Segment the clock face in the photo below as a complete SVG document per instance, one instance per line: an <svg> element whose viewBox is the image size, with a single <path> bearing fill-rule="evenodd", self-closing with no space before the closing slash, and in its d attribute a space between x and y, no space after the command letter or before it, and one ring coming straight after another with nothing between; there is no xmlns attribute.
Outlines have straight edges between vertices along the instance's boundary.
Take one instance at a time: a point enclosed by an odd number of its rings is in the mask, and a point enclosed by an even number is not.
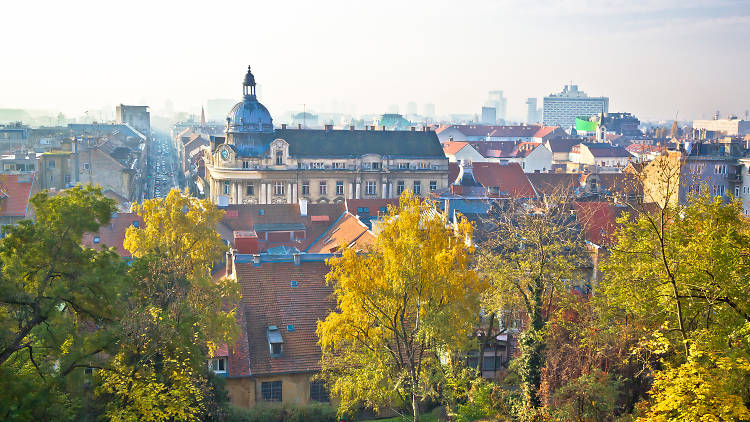
<svg viewBox="0 0 750 422"><path fill-rule="evenodd" d="M228 160L229 158L229 152L227 149L223 149L220 153L221 158L225 160Z"/></svg>

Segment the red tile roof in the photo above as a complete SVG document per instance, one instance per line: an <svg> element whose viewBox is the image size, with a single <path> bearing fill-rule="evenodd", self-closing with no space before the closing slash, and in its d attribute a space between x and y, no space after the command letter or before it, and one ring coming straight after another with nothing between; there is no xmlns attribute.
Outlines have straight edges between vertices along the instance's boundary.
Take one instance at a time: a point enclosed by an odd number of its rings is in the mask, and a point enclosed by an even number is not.
<svg viewBox="0 0 750 422"><path fill-rule="evenodd" d="M319 239L305 251L309 253L335 253L343 246L350 246L360 250L365 250L371 246L375 240L375 236L359 218L351 213L345 212Z"/></svg>
<svg viewBox="0 0 750 422"><path fill-rule="evenodd" d="M590 242L599 246L610 246L615 242L614 235L617 228L617 219L626 208L609 202L576 202L575 205L577 219L583 230L585 239Z"/></svg>
<svg viewBox="0 0 750 422"><path fill-rule="evenodd" d="M28 212L29 200L36 189L36 185L35 174L4 174L0 176L0 216L5 217L26 217Z"/></svg>
<svg viewBox="0 0 750 422"><path fill-rule="evenodd" d="M476 181L480 183L485 187L499 187L500 192L505 192L514 198L532 198L536 196L533 188L528 178L519 164L515 163L504 164L489 162L478 162L473 164L473 174Z"/></svg>
<svg viewBox="0 0 750 422"><path fill-rule="evenodd" d="M548 135L552 134L559 129L560 129L559 126L541 126L536 132L533 136L536 138L543 138Z"/></svg>
<svg viewBox="0 0 750 422"><path fill-rule="evenodd" d="M464 148L468 143L466 142L448 141L442 143L443 150L446 155L454 155Z"/></svg>
<svg viewBox="0 0 750 422"><path fill-rule="evenodd" d="M137 221L139 226L143 227L144 223L142 218L135 213L119 213L111 218L110 224L101 227L97 233L87 233L83 235L82 242L83 246L91 248L114 247L119 255L123 257L130 257L131 253L124 248L123 244L127 228ZM97 236L100 242L96 243L94 241Z"/></svg>
<svg viewBox="0 0 750 422"><path fill-rule="evenodd" d="M233 231L253 231L256 224L302 224L305 228L305 234L304 239L281 239L275 235L273 239L266 240L259 239L259 245L260 251L264 251L272 247L279 246L293 247L303 251L325 231L329 228L331 222L340 216L345 210L345 203L332 204L307 204L308 211L307 216L300 216L299 204L271 204L263 205L255 204L229 205L225 210L225 216L219 224L217 230L223 238L233 244Z"/></svg>
<svg viewBox="0 0 750 422"><path fill-rule="evenodd" d="M241 349L236 358L230 358L230 376L249 375L261 376L275 374L319 371L321 352L315 332L318 321L323 319L336 307L332 295L333 289L325 284L325 276L329 267L323 262L303 262L299 265L288 263L263 263L259 265L240 263L236 264L238 281L241 288L242 325L246 337L248 372L231 371L232 364L241 364L244 357ZM266 332L269 326L279 327L283 341L283 354L279 357L271 357ZM296 286L292 285L291 281L296 281Z"/></svg>

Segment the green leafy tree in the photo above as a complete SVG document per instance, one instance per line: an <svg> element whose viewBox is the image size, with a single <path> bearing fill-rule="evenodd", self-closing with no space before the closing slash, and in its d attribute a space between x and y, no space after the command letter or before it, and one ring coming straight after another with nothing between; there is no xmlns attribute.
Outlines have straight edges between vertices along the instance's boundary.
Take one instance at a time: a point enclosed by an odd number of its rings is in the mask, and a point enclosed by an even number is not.
<svg viewBox="0 0 750 422"><path fill-rule="evenodd" d="M107 224L116 208L114 201L102 196L100 188L76 187L52 196L46 193L36 194L30 202L36 213L36 221L27 220L3 228L4 237L0 241L0 362L0 420L61 419L73 418L75 410L80 404L79 397L69 395L70 389L83 384L83 367L100 367L105 364L105 352L111 351L116 344L117 321L122 315L121 296L127 285L127 266L112 250L95 250L81 247L83 233L97 231L101 225Z"/></svg>
<svg viewBox="0 0 750 422"><path fill-rule="evenodd" d="M136 258L131 267L134 286L126 305L127 312L121 320L122 338L118 351L113 358L111 370L99 372L98 394L107 400L107 416L116 421L141 420L193 420L206 417L211 406L207 401L211 397L205 360L221 342L230 342L236 330L234 309L238 295L237 283L230 279L213 280L210 268L224 257L225 247L215 228L223 213L209 202L190 197L174 189L163 199L151 199L134 208L145 222L141 228L130 227L126 233L125 246Z"/></svg>
<svg viewBox="0 0 750 422"><path fill-rule="evenodd" d="M550 317L555 299L583 278L580 269L587 264L588 257L582 236L570 212L571 204L565 196L552 195L543 200L520 204L509 204L503 209L493 208L488 221L490 237L481 244L477 265L482 276L489 280L491 285L483 301L484 308L502 315L514 315L525 314L528 322L519 339L520 358L519 370L524 408L521 417L534 420L542 404L539 393L545 360L544 351L546 343L545 326ZM505 318L505 328L513 323Z"/></svg>
<svg viewBox="0 0 750 422"><path fill-rule="evenodd" d="M352 249L345 249L341 257L331 258L328 262L331 267L326 279L333 285L337 308L318 324L317 332L323 353L322 368L333 394L341 400L340 411L346 412L362 405L373 408L402 404L410 406L416 422L420 417L420 400L437 393L436 377L441 371L439 358L459 353L466 344L477 315L480 293L484 286L469 265L473 249L468 243L473 229L463 218L455 225L450 225L428 204L406 191L384 219L377 241L369 253L359 254Z"/></svg>

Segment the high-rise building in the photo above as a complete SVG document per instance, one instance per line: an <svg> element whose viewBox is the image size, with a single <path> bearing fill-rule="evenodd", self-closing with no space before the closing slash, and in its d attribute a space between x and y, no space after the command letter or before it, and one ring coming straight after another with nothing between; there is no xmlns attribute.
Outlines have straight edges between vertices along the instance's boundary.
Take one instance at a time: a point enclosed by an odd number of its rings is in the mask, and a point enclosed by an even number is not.
<svg viewBox="0 0 750 422"><path fill-rule="evenodd" d="M147 106L134 106L121 104L116 107L116 123L120 124L124 124L126 123L146 136L150 136L151 129L150 124L150 113Z"/></svg>
<svg viewBox="0 0 750 422"><path fill-rule="evenodd" d="M489 92L488 100L486 102L486 106L490 107L494 107L496 111L496 120L506 120L507 102L507 98L504 97L502 90L495 90Z"/></svg>
<svg viewBox="0 0 750 422"><path fill-rule="evenodd" d="M428 118L435 118L436 114L436 112L435 105L431 103L428 103L423 106L423 115Z"/></svg>
<svg viewBox="0 0 750 422"><path fill-rule="evenodd" d="M414 102L408 102L406 106L406 114L409 115L416 115L417 113L417 104Z"/></svg>
<svg viewBox="0 0 750 422"><path fill-rule="evenodd" d="M496 120L496 109L493 107L482 107L481 120L482 123L491 124L495 124Z"/></svg>
<svg viewBox="0 0 750 422"><path fill-rule="evenodd" d="M609 97L589 97L584 91L579 91L577 85L566 85L561 93L553 94L544 97L543 104L543 125L555 125L567 128L572 127L575 123L576 116L589 116L608 112Z"/></svg>
<svg viewBox="0 0 750 422"><path fill-rule="evenodd" d="M527 108L527 124L539 123L539 111L537 107L537 98L527 98L526 102Z"/></svg>

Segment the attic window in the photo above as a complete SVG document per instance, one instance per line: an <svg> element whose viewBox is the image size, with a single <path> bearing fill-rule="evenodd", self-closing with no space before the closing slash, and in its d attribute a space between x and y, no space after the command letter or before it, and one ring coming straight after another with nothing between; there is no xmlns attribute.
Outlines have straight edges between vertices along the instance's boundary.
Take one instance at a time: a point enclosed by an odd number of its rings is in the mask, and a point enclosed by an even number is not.
<svg viewBox="0 0 750 422"><path fill-rule="evenodd" d="M133 221L132 225L134 226L132 227L139 228L139 221L135 220L137 221Z"/></svg>
<svg viewBox="0 0 750 422"><path fill-rule="evenodd" d="M259 209L258 211L258 215L261 216L265 215L264 214L264 209Z"/></svg>
<svg viewBox="0 0 750 422"><path fill-rule="evenodd" d="M294 332L295 328L294 325L287 325L287 331L290 332Z"/></svg>
<svg viewBox="0 0 750 422"><path fill-rule="evenodd" d="M291 280L290 285L291 283L291 287L296 287L298 286L298 282L295 280Z"/></svg>
<svg viewBox="0 0 750 422"><path fill-rule="evenodd" d="M267 327L267 338L269 345L269 350L271 357L280 357L283 352L283 339L281 335L281 332L277 326L272 326Z"/></svg>
<svg viewBox="0 0 750 422"><path fill-rule="evenodd" d="M97 244L100 243L100 238L99 236L95 236L93 239L93 242Z"/></svg>
<svg viewBox="0 0 750 422"><path fill-rule="evenodd" d="M218 358L209 359L208 364L208 368L215 373L227 373L227 357L220 357Z"/></svg>

